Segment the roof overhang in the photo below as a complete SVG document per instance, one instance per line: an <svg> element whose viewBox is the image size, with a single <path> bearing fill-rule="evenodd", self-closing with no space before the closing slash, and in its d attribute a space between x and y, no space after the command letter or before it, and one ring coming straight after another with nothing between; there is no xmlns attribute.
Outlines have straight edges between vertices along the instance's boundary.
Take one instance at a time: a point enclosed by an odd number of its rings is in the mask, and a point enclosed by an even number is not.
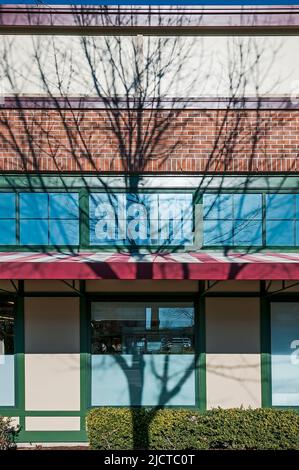
<svg viewBox="0 0 299 470"><path fill-rule="evenodd" d="M42 5L4 4L0 6L0 31L9 28L16 30L25 27L30 32L41 29L50 29L57 34L62 29L92 31L99 33L112 33L116 30L131 31L142 33L164 29L170 32L184 31L205 32L205 30L218 32L235 31L249 31L261 29L271 31L275 29L280 31L298 29L299 21L299 10L298 5L276 5L274 0L274 5L147 5L122 5L109 5L109 0L101 5L58 5L52 4Z"/></svg>
<svg viewBox="0 0 299 470"><path fill-rule="evenodd" d="M15 280L28 279L91 280L89 279L151 280L299 280L299 253L234 253L206 252L173 253L169 254L136 254L99 252L95 253L58 253L6 252L0 254L0 279L10 279Z"/></svg>

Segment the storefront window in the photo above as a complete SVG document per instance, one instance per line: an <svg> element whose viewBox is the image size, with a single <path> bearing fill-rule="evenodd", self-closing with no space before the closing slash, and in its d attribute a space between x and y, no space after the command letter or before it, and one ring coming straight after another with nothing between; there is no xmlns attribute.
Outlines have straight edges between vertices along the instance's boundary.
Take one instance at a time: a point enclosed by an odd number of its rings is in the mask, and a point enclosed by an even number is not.
<svg viewBox="0 0 299 470"><path fill-rule="evenodd" d="M167 246L172 245L193 245L193 195L177 193L172 194L110 193L91 193L89 200L90 245L146 245L150 246L163 245Z"/></svg>
<svg viewBox="0 0 299 470"><path fill-rule="evenodd" d="M16 245L16 197L14 193L0 193L0 245Z"/></svg>
<svg viewBox="0 0 299 470"><path fill-rule="evenodd" d="M272 369L272 406L299 406L299 303L291 302L273 302L271 306L271 337Z"/></svg>
<svg viewBox="0 0 299 470"><path fill-rule="evenodd" d="M294 194L271 194L266 196L266 223L267 245L284 246L295 246L299 244L299 196Z"/></svg>
<svg viewBox="0 0 299 470"><path fill-rule="evenodd" d="M20 239L20 245L79 245L79 213L78 194L72 193L21 193L19 197Z"/></svg>
<svg viewBox="0 0 299 470"><path fill-rule="evenodd" d="M103 302L93 302L91 306L92 398L92 405L155 405L162 404L195 405L195 354L194 331L194 307L192 303L183 303Z"/></svg>
<svg viewBox="0 0 299 470"><path fill-rule="evenodd" d="M203 200L204 234L204 245L211 246L223 245L230 246L258 246L262 245L262 194L205 194Z"/></svg>
<svg viewBox="0 0 299 470"><path fill-rule="evenodd" d="M13 302L7 302L1 301L0 304L0 406L15 406L14 375L14 307Z"/></svg>

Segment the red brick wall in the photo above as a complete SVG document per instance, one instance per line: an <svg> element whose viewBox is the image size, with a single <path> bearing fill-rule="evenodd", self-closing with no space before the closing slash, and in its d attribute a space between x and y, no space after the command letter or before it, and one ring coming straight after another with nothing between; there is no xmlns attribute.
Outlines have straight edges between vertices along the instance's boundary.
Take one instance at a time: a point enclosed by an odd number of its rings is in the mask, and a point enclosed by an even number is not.
<svg viewBox="0 0 299 470"><path fill-rule="evenodd" d="M259 171L274 172L299 171L299 111L277 111L271 110L249 111L182 110L174 112L127 111L115 112L113 115L104 110L67 111L51 110L17 110L1 109L0 114L0 168L1 172L18 171L97 171L102 172L113 171L184 172L225 171L238 172Z"/></svg>

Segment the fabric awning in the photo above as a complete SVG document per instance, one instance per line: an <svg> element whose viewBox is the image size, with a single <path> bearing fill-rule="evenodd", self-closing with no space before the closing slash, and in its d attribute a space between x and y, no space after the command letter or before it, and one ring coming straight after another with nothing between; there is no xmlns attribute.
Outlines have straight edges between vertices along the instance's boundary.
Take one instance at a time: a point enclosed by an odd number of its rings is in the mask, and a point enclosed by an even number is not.
<svg viewBox="0 0 299 470"><path fill-rule="evenodd" d="M299 280L299 253L245 253L195 252L183 253L134 255L122 253L58 253L6 252L0 254L0 279L62 279L67 280L82 279L117 279L128 280L132 279L175 280L226 280L230 279L243 280Z"/></svg>

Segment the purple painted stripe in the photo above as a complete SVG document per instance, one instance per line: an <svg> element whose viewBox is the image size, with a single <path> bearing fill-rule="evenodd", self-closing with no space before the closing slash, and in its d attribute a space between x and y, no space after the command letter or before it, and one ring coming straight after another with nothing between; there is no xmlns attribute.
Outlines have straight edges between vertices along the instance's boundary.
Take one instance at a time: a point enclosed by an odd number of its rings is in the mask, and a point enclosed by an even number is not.
<svg viewBox="0 0 299 470"><path fill-rule="evenodd" d="M299 100L293 102L287 97L266 97L257 99L250 97L232 100L227 98L221 98L203 97L201 98L172 98L160 100L150 99L144 101L143 109L229 109L236 110L245 109L254 110L258 109L299 110ZM117 102L109 101L104 102L101 98L93 97L86 98L74 97L65 98L61 97L57 98L42 97L6 97L0 101L0 109L80 109L84 110L101 109L134 109L135 104L134 100L123 99L119 98Z"/></svg>
<svg viewBox="0 0 299 470"><path fill-rule="evenodd" d="M126 6L120 7L97 7L79 6L75 7L65 6L48 6L1 5L0 10L0 28L11 27L42 27L103 28L107 29L116 27L127 28L197 28L201 29L226 28L282 28L291 29L299 26L299 8L295 6L258 7L254 6L226 7L159 7Z"/></svg>

